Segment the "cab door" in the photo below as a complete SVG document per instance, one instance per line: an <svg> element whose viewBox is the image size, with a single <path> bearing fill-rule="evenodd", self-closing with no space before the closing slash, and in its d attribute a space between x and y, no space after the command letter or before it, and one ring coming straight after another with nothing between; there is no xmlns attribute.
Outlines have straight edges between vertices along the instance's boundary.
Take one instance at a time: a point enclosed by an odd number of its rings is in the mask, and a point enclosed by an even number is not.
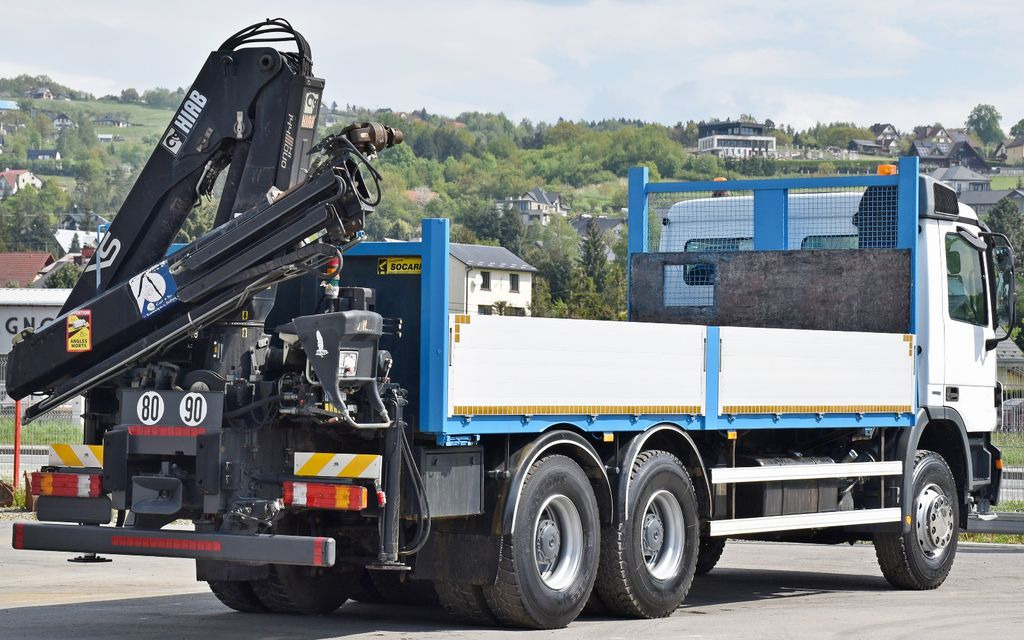
<svg viewBox="0 0 1024 640"><path fill-rule="evenodd" d="M986 350L986 340L994 336L988 277L986 270L985 240L978 236L975 229L953 224L943 225L941 242L944 249L942 256L945 270L944 349L944 375L943 404L957 411L969 431L991 431L996 425L996 409L994 401L994 390L996 378L996 350Z"/></svg>

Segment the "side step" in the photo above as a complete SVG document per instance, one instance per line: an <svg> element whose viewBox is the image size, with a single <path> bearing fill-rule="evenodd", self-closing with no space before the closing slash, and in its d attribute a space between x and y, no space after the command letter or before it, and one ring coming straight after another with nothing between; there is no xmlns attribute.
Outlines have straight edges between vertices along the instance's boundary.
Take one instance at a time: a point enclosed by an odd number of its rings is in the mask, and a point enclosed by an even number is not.
<svg viewBox="0 0 1024 640"><path fill-rule="evenodd" d="M710 522L710 536L723 536L767 532L822 528L826 527L900 522L902 510L898 507L885 508L772 516L723 520L714 520Z"/></svg>
<svg viewBox="0 0 1024 640"><path fill-rule="evenodd" d="M158 530L142 530L120 527L83 526L44 524L15 523L13 530L13 545L15 549L190 558L204 558L236 562L266 563L324 567L334 566L335 561L335 542L334 538L281 535L246 535Z"/></svg>
<svg viewBox="0 0 1024 640"><path fill-rule="evenodd" d="M723 467L711 469L712 484L719 484L836 478L857 477L873 477L899 475L903 472L903 464L899 461L889 461L885 462L840 463L820 464L799 464L775 466Z"/></svg>
<svg viewBox="0 0 1024 640"><path fill-rule="evenodd" d="M1024 535L1024 512L991 512L983 515L972 514L967 518L966 529L970 533L1008 534L1013 535Z"/></svg>

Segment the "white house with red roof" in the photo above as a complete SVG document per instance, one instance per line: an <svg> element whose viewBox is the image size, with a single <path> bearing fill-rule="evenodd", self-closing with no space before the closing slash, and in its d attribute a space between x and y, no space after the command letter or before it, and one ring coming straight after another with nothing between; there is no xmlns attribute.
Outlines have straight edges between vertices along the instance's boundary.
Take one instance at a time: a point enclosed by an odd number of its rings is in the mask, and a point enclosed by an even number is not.
<svg viewBox="0 0 1024 640"><path fill-rule="evenodd" d="M42 187L42 181L38 178L29 170L17 169L6 169L0 173L0 197L4 197L16 194L21 189L27 186L31 186L38 189Z"/></svg>

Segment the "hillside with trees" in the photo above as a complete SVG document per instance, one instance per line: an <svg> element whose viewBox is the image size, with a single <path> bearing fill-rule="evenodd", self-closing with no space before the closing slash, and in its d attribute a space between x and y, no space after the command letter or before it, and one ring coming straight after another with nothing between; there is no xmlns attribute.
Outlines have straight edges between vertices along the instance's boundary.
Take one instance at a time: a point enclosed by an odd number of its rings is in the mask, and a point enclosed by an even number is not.
<svg viewBox="0 0 1024 640"><path fill-rule="evenodd" d="M626 175L629 166L649 166L652 179L701 180L730 177L830 174L873 171L878 157L859 162L842 160L786 160L764 157L729 159L693 152L699 125L694 120L668 125L621 118L598 121L514 122L502 114L469 112L450 117L421 110L408 112L332 105L323 108L321 135L336 131L351 121L377 120L404 130L406 143L382 154L377 163L384 177L382 202L367 222L369 239L416 237L422 217L451 218L453 241L503 245L538 268L533 312L540 315L615 318L625 313L625 237L604 236L594 227L578 233L563 216L552 216L550 225L525 227L517 214L502 209L498 202L537 187L559 193L573 213L621 217L627 201ZM17 100L18 110L0 111L3 128L3 166L28 169L44 180L42 189L25 189L0 201L0 249L9 251L56 250L52 232L60 215L73 209L113 217L184 96L184 89L126 89L98 100L41 76L0 79L0 98ZM764 123L780 144L816 148L844 148L850 139L873 139L872 131L850 122L820 123L802 130L768 120ZM999 133L999 113L990 105L980 105L968 116L968 131L987 142ZM211 223L216 202L202 202L195 208L177 240L191 241L203 233ZM43 85L66 99L31 100L24 94ZM61 160L29 160L29 149L56 148ZM74 124L57 130L54 115L65 114ZM101 116L125 121L123 127L100 126ZM754 121L753 116L742 114L740 121Z"/></svg>

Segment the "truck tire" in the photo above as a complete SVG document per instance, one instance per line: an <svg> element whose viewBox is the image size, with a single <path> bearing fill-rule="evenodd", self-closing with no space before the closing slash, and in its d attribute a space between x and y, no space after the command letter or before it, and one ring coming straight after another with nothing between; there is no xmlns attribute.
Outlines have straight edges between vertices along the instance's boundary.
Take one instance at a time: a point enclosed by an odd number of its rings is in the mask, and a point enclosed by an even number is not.
<svg viewBox="0 0 1024 640"><path fill-rule="evenodd" d="M354 567L337 566L327 569L315 569L303 566L285 565L271 565L268 577L251 583L254 592L259 599L271 612L288 614L323 615L335 611L347 600L351 585L356 576ZM315 570L323 573L314 574Z"/></svg>
<svg viewBox="0 0 1024 640"><path fill-rule="evenodd" d="M885 579L896 588L912 590L924 590L935 589L944 582L952 566L957 548L959 529L958 493L953 475L944 459L934 451L918 450L915 455L912 484L914 504L911 513L911 525L908 532L876 533L873 538L877 559Z"/></svg>
<svg viewBox="0 0 1024 640"><path fill-rule="evenodd" d="M527 473L518 498L512 533L504 537L495 585L483 587L483 594L490 609L498 620L506 625L540 629L562 628L576 618L586 603L594 584L599 557L600 531L598 504L590 482L578 464L566 456L550 455L535 462Z"/></svg>
<svg viewBox="0 0 1024 640"><path fill-rule="evenodd" d="M367 570L372 584L377 593L381 596L384 602L401 605L430 606L438 603L438 596L432 581L415 579L408 575L409 571L375 570Z"/></svg>
<svg viewBox="0 0 1024 640"><path fill-rule="evenodd" d="M243 613L265 613L269 610L256 595L249 581L206 581L209 587L218 600L230 608Z"/></svg>
<svg viewBox="0 0 1024 640"><path fill-rule="evenodd" d="M353 582L349 596L350 599L361 603L370 604L378 604L387 602L386 598L379 592L373 582L369 571L364 568L360 568L358 577Z"/></svg>
<svg viewBox="0 0 1024 640"><path fill-rule="evenodd" d="M478 626L497 626L499 622L488 605L481 586L451 581L437 581L435 585L438 598L445 611L456 620Z"/></svg>
<svg viewBox="0 0 1024 640"><path fill-rule="evenodd" d="M627 498L630 517L628 522L617 522L605 528L602 537L602 555L596 586L602 602L615 614L629 617L652 618L668 616L682 603L692 583L698 555L699 525L697 501L689 475L677 457L665 451L649 450L638 455L631 470L632 477L630 494Z"/></svg>
<svg viewBox="0 0 1024 640"><path fill-rule="evenodd" d="M316 615L331 613L342 605L348 598L353 584L359 577L359 567L351 564L340 564L327 568L316 568L305 566L271 564L268 577L250 582L254 593L264 606L276 613ZM274 532L278 534L307 535L324 535L305 515L294 515L277 522Z"/></svg>
<svg viewBox="0 0 1024 640"><path fill-rule="evenodd" d="M726 541L726 537L714 537L701 535L699 542L698 553L695 572L695 575L700 576L705 575L714 569L721 557L725 547Z"/></svg>

